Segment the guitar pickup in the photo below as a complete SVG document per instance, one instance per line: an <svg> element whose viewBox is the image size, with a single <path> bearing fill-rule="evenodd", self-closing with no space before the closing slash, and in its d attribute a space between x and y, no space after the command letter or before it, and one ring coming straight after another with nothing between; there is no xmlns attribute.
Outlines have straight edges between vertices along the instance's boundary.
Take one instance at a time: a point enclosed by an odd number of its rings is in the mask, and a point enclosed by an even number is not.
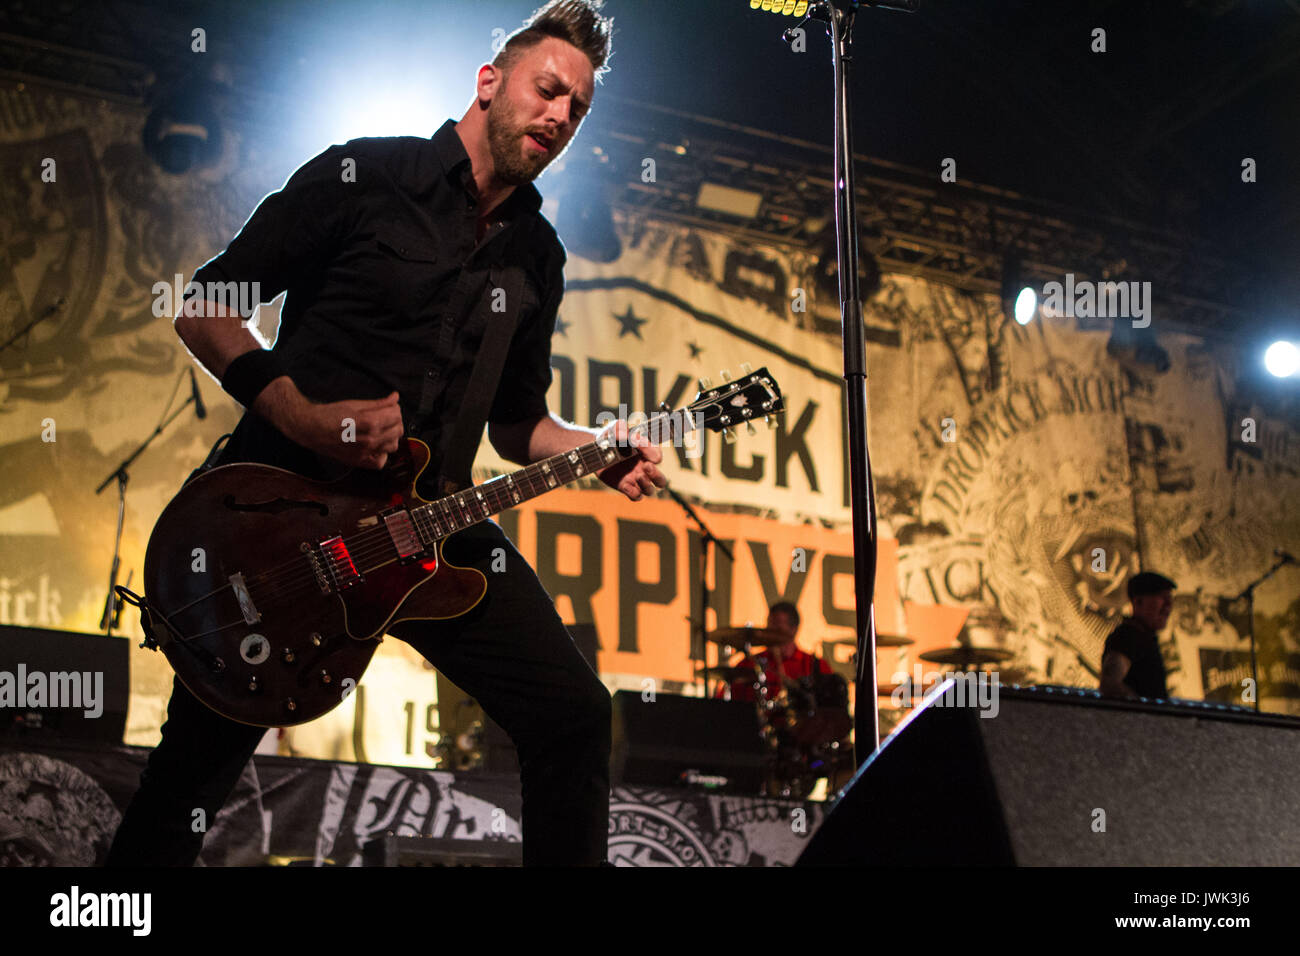
<svg viewBox="0 0 1300 956"><path fill-rule="evenodd" d="M422 553L425 547L418 533L417 529L410 513L404 509L397 509L382 516L384 524L399 558L404 561Z"/></svg>

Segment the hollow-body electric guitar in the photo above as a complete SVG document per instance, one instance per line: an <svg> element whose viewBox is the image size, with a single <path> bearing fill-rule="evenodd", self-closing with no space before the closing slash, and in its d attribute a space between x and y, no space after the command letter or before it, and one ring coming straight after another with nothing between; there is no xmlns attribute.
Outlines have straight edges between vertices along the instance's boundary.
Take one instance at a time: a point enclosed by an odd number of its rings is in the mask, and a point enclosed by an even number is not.
<svg viewBox="0 0 1300 956"><path fill-rule="evenodd" d="M332 482L314 481L277 467L243 463L215 467L188 482L159 516L145 553L145 597L140 601L149 646L160 648L184 685L207 706L230 719L257 726L289 726L306 722L336 707L359 681L385 631L399 621L454 618L470 611L486 594L487 580L478 570L445 563L441 547L448 536L529 499L637 454L631 445L604 438L429 502L416 493L416 482L431 457L426 444L410 438L382 470L354 470ZM733 442L737 426L783 411L780 389L765 368L702 391L686 409L659 413L629 430L659 444L702 428L721 432Z"/></svg>

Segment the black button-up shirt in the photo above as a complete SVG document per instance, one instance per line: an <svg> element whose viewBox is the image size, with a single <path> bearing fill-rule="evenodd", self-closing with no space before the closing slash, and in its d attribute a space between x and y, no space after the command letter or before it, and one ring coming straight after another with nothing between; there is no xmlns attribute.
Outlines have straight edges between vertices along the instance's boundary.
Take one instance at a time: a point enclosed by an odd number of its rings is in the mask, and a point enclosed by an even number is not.
<svg viewBox="0 0 1300 956"><path fill-rule="evenodd" d="M507 269L524 269L523 292L517 322L488 421L510 423L544 417L550 380L550 342L563 289L564 250L550 224L540 213L541 197L531 183L520 186L491 214L492 224L481 242L476 236L479 205L467 153L450 119L431 137L361 138L326 150L296 171L279 191L266 197L225 251L197 270L192 282L259 282L259 300L265 304L286 291L274 350L301 391L315 402L381 398L397 390L408 433L427 441L434 455L420 486L430 491L451 437L486 323L500 315L482 302L504 284ZM292 443L258 416L246 413L218 461L263 461L316 477L333 477L344 468Z"/></svg>
<svg viewBox="0 0 1300 956"><path fill-rule="evenodd" d="M1156 632L1142 622L1132 618L1125 618L1106 639L1103 653L1118 652L1127 657L1131 666L1122 683L1141 696L1151 698L1168 698L1167 675Z"/></svg>

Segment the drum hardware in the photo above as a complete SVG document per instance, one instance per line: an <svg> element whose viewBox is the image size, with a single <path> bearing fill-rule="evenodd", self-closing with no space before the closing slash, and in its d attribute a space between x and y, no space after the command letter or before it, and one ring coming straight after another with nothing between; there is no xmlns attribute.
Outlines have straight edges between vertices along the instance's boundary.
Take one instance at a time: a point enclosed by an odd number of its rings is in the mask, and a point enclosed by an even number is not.
<svg viewBox="0 0 1300 956"><path fill-rule="evenodd" d="M920 659L928 662L942 664L966 670L972 670L984 665L1002 663L1014 657L1012 652L995 648L963 646L958 646L921 653Z"/></svg>
<svg viewBox="0 0 1300 956"><path fill-rule="evenodd" d="M705 638L710 642L737 648L749 646L778 646L793 643L794 636L785 632L772 629L749 626L720 628L708 633Z"/></svg>
<svg viewBox="0 0 1300 956"><path fill-rule="evenodd" d="M876 633L876 648L889 647L904 647L915 643L913 639L905 635L888 633ZM856 638L823 638L822 645L850 645L856 648Z"/></svg>

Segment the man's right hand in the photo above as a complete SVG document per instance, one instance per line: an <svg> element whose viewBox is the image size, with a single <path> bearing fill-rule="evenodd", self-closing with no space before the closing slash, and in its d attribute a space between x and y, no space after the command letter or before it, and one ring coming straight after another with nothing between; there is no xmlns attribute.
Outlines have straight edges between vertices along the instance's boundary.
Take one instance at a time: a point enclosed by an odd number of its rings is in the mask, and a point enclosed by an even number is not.
<svg viewBox="0 0 1300 956"><path fill-rule="evenodd" d="M352 400L309 406L304 437L311 439L310 449L354 467L381 469L386 464L389 454L398 451L404 432L398 392L394 392L385 398L376 400Z"/></svg>
<svg viewBox="0 0 1300 956"><path fill-rule="evenodd" d="M254 408L290 439L315 452L353 467L383 469L390 454L398 450L405 432L397 391L379 400L351 400L322 404L311 403L286 376L272 382L257 399Z"/></svg>

